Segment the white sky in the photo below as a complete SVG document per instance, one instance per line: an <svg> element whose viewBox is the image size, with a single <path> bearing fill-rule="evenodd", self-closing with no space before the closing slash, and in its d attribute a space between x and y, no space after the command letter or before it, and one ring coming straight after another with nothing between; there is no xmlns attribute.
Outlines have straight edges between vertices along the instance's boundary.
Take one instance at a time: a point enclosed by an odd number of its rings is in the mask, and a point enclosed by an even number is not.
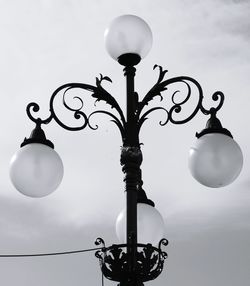
<svg viewBox="0 0 250 286"><path fill-rule="evenodd" d="M58 190L49 197L37 200L21 196L10 183L8 175L8 166L10 158L33 127L25 112L26 105L33 100L41 105L41 115L48 116L48 104L51 93L60 85L69 82L95 83L95 77L100 73L112 77L113 83L104 85L124 107L125 99L125 83L121 67L106 53L103 42L103 32L112 19L122 14L135 14L145 19L152 28L154 39L152 51L138 66L136 88L141 98L157 80L157 72L151 69L157 63L170 71L166 76L187 75L198 80L203 87L205 96L209 98L214 91L222 90L226 97L224 107L219 116L224 126L230 130L241 147L244 154L244 167L239 179L230 186L217 190L205 188L194 181L187 168L187 157L189 148L195 139L194 134L205 126L206 118L199 115L188 125L159 127L158 123L162 115L158 112L147 121L141 135L141 140L144 144L143 178L145 190L165 219L166 225L166 236L170 242L167 251L169 255L163 274L149 285L192 285L248 286L250 279L250 178L249 174L250 160L250 138L248 133L250 83L250 1L225 0L195 1L176 0L132 1L29 0L0 0L0 79L1 110L0 117L2 130L0 172L0 253L28 253L71 250L92 247L96 237L101 236L110 244L117 242L114 232L114 222L124 203L122 174L119 162L121 140L116 129L104 116L97 118L97 122L101 122L98 131L85 130L78 133L66 132L54 123L44 128L48 138L54 142L55 148L63 160L65 168L64 180ZM97 258L92 253L72 256L24 259L0 259L1 284L27 286L101 285L100 274ZM89 113L94 110L92 105L88 105Z"/></svg>

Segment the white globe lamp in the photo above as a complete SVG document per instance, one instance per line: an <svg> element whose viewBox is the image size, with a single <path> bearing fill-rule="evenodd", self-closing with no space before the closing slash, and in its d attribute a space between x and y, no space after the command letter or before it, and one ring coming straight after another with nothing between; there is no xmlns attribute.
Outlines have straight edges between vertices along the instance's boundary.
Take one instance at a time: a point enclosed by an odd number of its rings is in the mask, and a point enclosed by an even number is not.
<svg viewBox="0 0 250 286"><path fill-rule="evenodd" d="M140 59L146 56L150 50L152 46L152 33L150 28L146 22L138 16L132 15L123 15L116 18L112 21L110 25L106 30L104 35L105 45L108 52L113 59L118 60L121 55L128 54L134 54L139 55Z"/></svg>
<svg viewBox="0 0 250 286"><path fill-rule="evenodd" d="M142 203L137 203L137 239L138 243L147 244L149 243L155 246L157 246L159 242L164 236L164 227L165 229L164 221L161 215L158 210L154 207L148 204ZM116 222L116 233L120 243L126 243L126 209L123 209L118 216Z"/></svg>
<svg viewBox="0 0 250 286"><path fill-rule="evenodd" d="M223 128L218 118L216 118L215 114L212 114L210 119L208 120L206 128L201 133L196 135L198 138L194 144L190 149L188 163L192 176L199 182L207 187L216 188L227 186L237 178L241 171L243 164L243 157L241 149L228 130Z"/></svg>
<svg viewBox="0 0 250 286"><path fill-rule="evenodd" d="M41 128L36 127L32 133L31 137L28 139L25 138L24 143L20 146L22 146L13 156L10 163L10 178L13 184L18 191L23 194L30 197L43 197L50 194L58 187L62 180L63 174L63 164L61 159L57 153L53 148L53 144L48 140L47 140L43 131Z"/></svg>

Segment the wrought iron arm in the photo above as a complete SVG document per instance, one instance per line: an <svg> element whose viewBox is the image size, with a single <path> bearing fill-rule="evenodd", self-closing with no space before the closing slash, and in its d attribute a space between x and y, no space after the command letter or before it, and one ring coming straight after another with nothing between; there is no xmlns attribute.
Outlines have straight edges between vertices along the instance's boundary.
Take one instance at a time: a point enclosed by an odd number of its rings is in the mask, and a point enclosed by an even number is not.
<svg viewBox="0 0 250 286"><path fill-rule="evenodd" d="M167 70L163 70L161 66L155 65L154 69L158 67L159 69L159 75L158 79L156 83L149 91L145 96L142 101L138 103L138 109L137 113L138 119L138 128L140 129L142 125L147 118L150 113L156 110L163 110L166 114L166 118L164 122L160 121L160 125L166 125L169 121L174 124L182 124L186 123L196 116L199 110L204 114L208 115L218 111L222 107L224 100L224 95L221 91L216 91L212 96L213 101L219 101L217 107L213 107L207 110L203 105L203 91L200 84L194 79L190 77L185 76L181 76L168 79L164 80L165 75L167 72ZM148 110L143 114L141 114L144 107L148 105L148 103L156 97L159 96L161 102L163 99L163 92L166 91L171 84L175 84L178 83L182 83L186 85L187 91L184 99L178 101L178 97L177 97L181 90L176 90L172 93L171 98L173 105L169 110L163 107L155 107ZM187 118L183 119L175 119L174 114L182 112L182 106L189 101L192 94L192 89L193 85L197 90L198 101L195 107L192 112Z"/></svg>
<svg viewBox="0 0 250 286"><path fill-rule="evenodd" d="M50 109L50 115L45 119L38 118L33 116L31 112L38 112L40 108L38 104L33 102L28 104L26 111L28 116L33 122L41 124L47 124L53 119L63 128L70 131L76 131L81 130L88 126L94 130L98 128L98 126L93 127L90 123L91 116L98 113L102 113L110 116L112 119L111 121L115 123L118 127L120 131L123 139L124 135L125 118L121 109L115 98L104 89L101 84L104 80L112 82L109 77L103 77L100 73L100 78L96 78L96 86L91 85L82 83L71 83L65 84L56 89L52 94L49 105ZM69 91L75 89L79 89L88 91L92 92L91 96L96 99L95 104L99 101L105 101L110 107L115 109L119 115L120 119L112 113L105 110L97 110L93 112L88 116L86 114L83 110L84 103L82 97L78 96L74 96L73 99L78 101L78 106L74 107L70 106L66 98ZM55 110L55 100L59 94L63 93L62 94L62 100L64 107L68 110L73 112L74 118L78 120L81 119L82 121L81 125L75 126L69 126L63 123L60 119Z"/></svg>

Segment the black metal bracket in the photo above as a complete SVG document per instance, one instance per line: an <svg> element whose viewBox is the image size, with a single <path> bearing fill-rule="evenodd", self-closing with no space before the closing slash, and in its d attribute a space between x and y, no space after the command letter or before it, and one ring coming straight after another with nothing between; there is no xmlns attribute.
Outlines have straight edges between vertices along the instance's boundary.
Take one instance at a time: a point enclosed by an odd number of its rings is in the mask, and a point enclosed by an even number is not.
<svg viewBox="0 0 250 286"><path fill-rule="evenodd" d="M43 144L49 147L54 148L54 144L49 140L46 137L44 132L41 127L40 119L37 119L36 123L36 127L33 129L29 138L25 138L20 147L22 147L29 144L34 143L38 143Z"/></svg>
<svg viewBox="0 0 250 286"><path fill-rule="evenodd" d="M226 135L232 138L233 138L232 134L231 133L228 129L222 127L222 125L220 121L216 116L216 111L212 108L211 107L210 113L210 117L207 122L205 129L203 129L200 133L196 133L196 137L199 138L207 134L216 133L218 133Z"/></svg>
<svg viewBox="0 0 250 286"><path fill-rule="evenodd" d="M154 279L159 276L163 269L164 261L167 257L167 253L162 250L162 246L167 246L168 244L167 239L162 239L159 243L157 248L149 244L141 244L139 243L134 246L137 248L136 257L136 265L135 270L131 272L128 265L127 248L127 244L113 244L112 246L106 247L103 238L97 238L95 244L99 246L100 245L104 246L102 249L97 251L95 255L99 260L101 269L103 274L107 279L115 281L120 282L120 285L143 285L143 283Z"/></svg>
<svg viewBox="0 0 250 286"><path fill-rule="evenodd" d="M93 115L102 113L111 117L111 121L115 123L120 131L123 143L127 145L127 139L131 126L128 124L129 118L126 119L122 110L115 98L103 88L102 83L105 81L112 82L110 78L100 74L100 78L96 78L96 86L82 83L69 83L61 86L54 91L50 99L50 115L47 119L42 120L33 116L32 112L38 112L40 108L38 104L33 102L29 104L26 109L29 118L36 123L40 120L40 124L48 124L53 119L63 128L70 131L78 131L88 127L94 130L98 129L98 125L93 126L90 120ZM164 80L167 70L163 70L161 66L155 65L154 69L159 68L159 75L156 83L148 92L140 102L138 99L138 94L134 92L130 109L130 117L133 116L134 130L134 136L138 137L143 123L147 120L149 115L154 111L160 110L165 112L166 116L165 120L158 123L163 126L170 122L174 124L185 124L194 118L199 111L206 115L216 114L222 106L224 101L224 94L217 90L212 96L212 100L218 102L217 107L206 109L203 105L203 92L201 86L195 79L186 76L182 76L171 78ZM118 116L106 110L98 110L94 111L88 115L83 111L84 107L84 103L83 98L86 94L80 94L71 98L72 102L78 103L78 107L72 107L69 103L67 96L70 90L85 91L91 92L91 96L96 99L95 103L102 101L106 102L111 108L115 110ZM186 95L183 96L183 92L177 89L170 95L173 106L168 110L162 106L153 107L142 113L150 101L159 96L161 102L165 94L170 86L176 84L184 84L186 87ZM55 98L61 94L63 105L68 111L73 112L74 118L81 123L77 126L69 126L63 123L56 113L54 105ZM195 87L196 90L198 102L189 116L183 119L176 119L175 115L180 113L183 107L189 100ZM126 77L135 76L130 74L129 69L135 70L134 66L139 60L138 55L126 55L120 59L125 64L129 57L131 63L124 68ZM178 100L178 95L183 99Z"/></svg>

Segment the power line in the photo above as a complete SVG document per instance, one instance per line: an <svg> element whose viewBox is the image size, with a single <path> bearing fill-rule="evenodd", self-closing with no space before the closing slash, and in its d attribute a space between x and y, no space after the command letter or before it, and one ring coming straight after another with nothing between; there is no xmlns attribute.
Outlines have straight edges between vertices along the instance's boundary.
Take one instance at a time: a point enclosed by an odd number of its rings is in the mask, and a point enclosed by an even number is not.
<svg viewBox="0 0 250 286"><path fill-rule="evenodd" d="M69 251L59 252L45 253L27 254L0 254L0 258L6 258L23 257L36 257L49 256L64 255L80 253L88 252L102 249L104 247L100 247L96 248L87 249L77 250Z"/></svg>

